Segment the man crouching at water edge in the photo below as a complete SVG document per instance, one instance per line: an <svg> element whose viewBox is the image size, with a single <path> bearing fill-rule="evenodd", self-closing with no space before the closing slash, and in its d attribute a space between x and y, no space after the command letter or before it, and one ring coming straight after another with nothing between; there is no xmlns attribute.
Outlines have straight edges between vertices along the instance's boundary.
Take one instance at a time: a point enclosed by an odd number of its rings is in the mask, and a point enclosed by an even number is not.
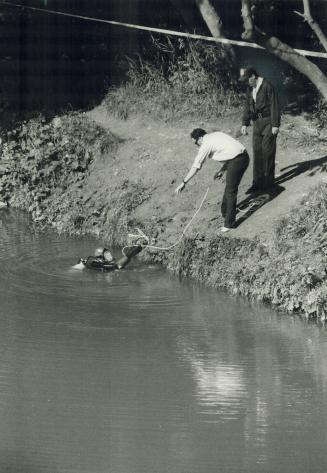
<svg viewBox="0 0 327 473"><path fill-rule="evenodd" d="M123 256L117 262L109 250L105 248L97 248L95 251L94 256L90 256L86 258L81 258L78 264L73 267L76 269L84 269L82 268L92 269L100 271L113 271L117 269L122 269L130 262L131 258L135 256L142 251L143 247L140 245L132 245L125 248L123 252Z"/></svg>
<svg viewBox="0 0 327 473"><path fill-rule="evenodd" d="M195 144L200 148L191 168L181 184L176 188L175 193L180 193L185 187L188 181L201 169L202 165L206 158L210 158L223 164L219 171L215 172L214 179L221 179L226 171L226 184L221 206L221 212L224 219L224 226L220 229L223 233L232 229L235 223L238 186L249 164L249 156L244 146L239 142L230 136L222 132L207 133L204 129L196 128L191 133L191 137Z"/></svg>

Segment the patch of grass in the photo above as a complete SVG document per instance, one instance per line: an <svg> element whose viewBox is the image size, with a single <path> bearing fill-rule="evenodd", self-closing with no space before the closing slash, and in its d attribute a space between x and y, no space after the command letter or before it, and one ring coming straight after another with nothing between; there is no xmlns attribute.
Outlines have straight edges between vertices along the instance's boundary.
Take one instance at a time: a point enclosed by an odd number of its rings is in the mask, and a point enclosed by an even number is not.
<svg viewBox="0 0 327 473"><path fill-rule="evenodd" d="M314 119L320 127L326 127L327 123L327 105L325 100L321 98L319 98L319 99L316 103L313 112L313 117Z"/></svg>
<svg viewBox="0 0 327 473"><path fill-rule="evenodd" d="M185 240L178 249L171 266L179 274L191 276L215 287L223 287L234 294L241 294L251 299L267 303L283 311L302 314L308 318L315 318L323 321L327 321L327 183L321 183L307 198L288 215L280 221L272 235L265 242L225 238L211 239L202 249L192 240Z"/></svg>
<svg viewBox="0 0 327 473"><path fill-rule="evenodd" d="M105 228L103 235L103 238L110 244L114 245L121 244L125 244L127 234L131 227L135 226L132 221L134 210L144 202L150 198L151 193L149 189L139 182L132 182L127 179L122 183L119 194L117 194L112 200L110 209L107 210Z"/></svg>
<svg viewBox="0 0 327 473"><path fill-rule="evenodd" d="M148 114L156 118L167 120L193 116L201 116L208 119L224 115L230 110L239 105L239 99L236 72L232 71L224 56L220 46L204 44L200 41L190 41L182 39L172 39L168 37L160 41L152 37L151 45L145 53L134 58L128 58L128 69L126 83L116 88L110 88L105 101L109 111L124 119L131 115L138 113Z"/></svg>
<svg viewBox="0 0 327 473"><path fill-rule="evenodd" d="M116 138L88 119L84 114L70 113L49 121L42 117L23 122L11 131L3 134L2 154L0 161L2 168L0 175L0 197L14 205L30 211L36 219L43 213L47 198L50 194L62 194L74 184L81 187L91 163L105 152L113 148L118 144Z"/></svg>

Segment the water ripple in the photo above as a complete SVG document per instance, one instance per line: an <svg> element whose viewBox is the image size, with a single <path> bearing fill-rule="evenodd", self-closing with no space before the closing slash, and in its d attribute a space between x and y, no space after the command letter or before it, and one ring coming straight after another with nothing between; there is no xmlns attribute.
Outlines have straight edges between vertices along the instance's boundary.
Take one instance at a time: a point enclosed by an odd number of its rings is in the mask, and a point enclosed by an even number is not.
<svg viewBox="0 0 327 473"><path fill-rule="evenodd" d="M85 241L76 241L76 251L74 255L71 242L68 246L66 237L60 237L52 235L46 235L34 233L30 229L24 234L15 234L15 242L11 241L8 233L4 232L4 225L0 229L0 236L2 240L0 248L0 263L1 267L0 284L5 290L7 297L12 298L19 294L25 296L29 301L37 297L41 299L57 296L67 300L77 301L81 304L94 306L98 304L108 303L110 307L122 305L128 310L141 311L145 309L154 310L162 307L175 308L181 307L184 299L176 297L175 291L171 291L168 285L166 294L162 297L162 287L165 283L162 270L157 266L152 265L148 266L140 264L136 259L124 270L107 273L84 270L80 271L72 269L80 257L92 252L97 243ZM136 284L140 291L129 291Z"/></svg>

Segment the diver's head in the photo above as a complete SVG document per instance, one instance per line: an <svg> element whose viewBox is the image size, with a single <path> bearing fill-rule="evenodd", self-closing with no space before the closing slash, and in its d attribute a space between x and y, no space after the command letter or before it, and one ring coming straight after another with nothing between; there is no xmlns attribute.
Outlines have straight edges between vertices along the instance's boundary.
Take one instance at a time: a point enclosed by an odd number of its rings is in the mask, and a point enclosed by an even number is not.
<svg viewBox="0 0 327 473"><path fill-rule="evenodd" d="M104 255L105 248L101 247L100 247L96 249L94 253L94 256L97 257L103 257Z"/></svg>
<svg viewBox="0 0 327 473"><path fill-rule="evenodd" d="M111 253L108 249L104 248L103 251L103 255L104 259L108 262L112 262L114 259L113 255Z"/></svg>

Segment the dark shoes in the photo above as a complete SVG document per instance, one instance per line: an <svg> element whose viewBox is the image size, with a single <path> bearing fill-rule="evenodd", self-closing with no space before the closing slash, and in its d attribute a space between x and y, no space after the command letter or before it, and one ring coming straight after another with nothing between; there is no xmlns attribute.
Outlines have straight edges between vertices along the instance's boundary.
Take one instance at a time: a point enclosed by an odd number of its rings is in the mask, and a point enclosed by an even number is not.
<svg viewBox="0 0 327 473"><path fill-rule="evenodd" d="M258 185L253 184L245 193L245 194L249 195L247 194L252 194L258 192L260 189L261 191L260 187L256 186Z"/></svg>
<svg viewBox="0 0 327 473"><path fill-rule="evenodd" d="M270 178L267 178L263 181L265 182L260 182L260 184L253 183L249 189L244 193L248 195L250 194L254 194L260 192L264 192L275 187L276 184L275 183L274 179Z"/></svg>

